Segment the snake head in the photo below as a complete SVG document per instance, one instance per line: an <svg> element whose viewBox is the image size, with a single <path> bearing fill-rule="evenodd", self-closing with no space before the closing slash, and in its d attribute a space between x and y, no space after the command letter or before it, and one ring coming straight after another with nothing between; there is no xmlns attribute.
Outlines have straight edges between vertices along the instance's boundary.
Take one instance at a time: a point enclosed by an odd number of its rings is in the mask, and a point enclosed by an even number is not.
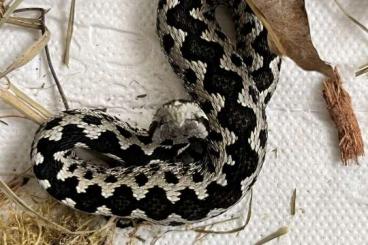
<svg viewBox="0 0 368 245"><path fill-rule="evenodd" d="M169 139L173 140L176 143L182 143L191 137L199 138L203 139L207 137L208 133L207 129L208 119L200 107L195 103L188 101L180 101L176 100L168 103L162 106L156 113L154 117L154 121L156 126L154 130L153 138L159 142Z"/></svg>

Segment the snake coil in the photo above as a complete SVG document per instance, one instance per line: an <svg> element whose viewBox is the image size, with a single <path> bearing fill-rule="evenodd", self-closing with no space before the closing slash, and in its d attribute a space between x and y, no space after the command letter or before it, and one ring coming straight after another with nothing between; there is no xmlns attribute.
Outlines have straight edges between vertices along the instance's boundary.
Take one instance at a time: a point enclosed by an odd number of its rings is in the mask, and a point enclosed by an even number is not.
<svg viewBox="0 0 368 245"><path fill-rule="evenodd" d="M90 213L134 219L142 219L161 224L177 224L198 222L223 213L245 196L257 178L264 160L267 137L267 126L265 108L276 87L281 60L269 50L267 39L267 31L243 0L159 0L157 18L157 32L164 50L174 70L184 81L184 85L193 100L187 101L172 101L162 106L157 112L148 130L137 129L122 121L101 111L85 109L65 111L52 118L37 131L31 153L35 174L41 186L56 199L73 208ZM218 5L227 5L232 11L236 33L236 43L232 42L222 31L214 16ZM103 165L83 160L76 152L79 148L98 153L109 160Z"/></svg>

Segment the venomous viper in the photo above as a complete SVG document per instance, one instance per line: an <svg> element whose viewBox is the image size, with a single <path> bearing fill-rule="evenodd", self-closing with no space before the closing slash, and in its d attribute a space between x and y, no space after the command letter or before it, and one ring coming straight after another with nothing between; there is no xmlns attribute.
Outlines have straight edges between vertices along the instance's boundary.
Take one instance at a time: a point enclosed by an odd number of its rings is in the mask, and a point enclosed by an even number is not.
<svg viewBox="0 0 368 245"><path fill-rule="evenodd" d="M98 110L81 109L66 111L52 118L36 132L31 154L34 166L34 172L42 187L58 200L69 206L82 211L108 216L117 216L129 219L140 219L167 225L198 222L221 214L244 197L256 180L264 161L267 136L267 126L265 108L275 89L279 77L280 59L269 50L266 30L243 0L158 0L157 31L163 48L174 70L184 81L184 85L192 99L191 101L173 101L162 106L156 113L148 130L133 129L129 124ZM227 5L232 11L237 36L234 43L223 33L215 17L215 9L222 4ZM98 153L109 160L103 165L83 160L76 152L79 148Z"/></svg>

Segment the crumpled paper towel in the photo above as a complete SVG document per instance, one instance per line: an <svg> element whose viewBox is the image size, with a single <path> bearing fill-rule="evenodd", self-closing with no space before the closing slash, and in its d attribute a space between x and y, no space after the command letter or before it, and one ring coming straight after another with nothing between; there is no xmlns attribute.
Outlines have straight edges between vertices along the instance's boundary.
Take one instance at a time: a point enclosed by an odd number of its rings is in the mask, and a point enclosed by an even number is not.
<svg viewBox="0 0 368 245"><path fill-rule="evenodd" d="M285 59L282 67L280 84L267 110L270 129L267 160L254 188L252 216L250 224L238 234L218 235L209 235L199 241L200 244L252 244L282 226L288 226L289 233L272 244L366 244L368 240L368 158L361 158L359 166L343 167L339 160L338 141L335 129L330 119L321 95L321 83L324 78L317 73L301 71L292 61ZM70 68L61 65L61 59L69 6L69 1L55 0L28 0L22 6L41 6L51 9L47 18L47 24L52 33L50 48L59 76L72 107L103 107L122 118L143 127L147 127L154 112L161 104L175 98L182 98L186 96L180 81L172 71L161 49L155 31L155 24L157 0L111 0L77 1L76 23L72 46ZM329 62L338 65L347 89L351 94L365 142L368 143L368 85L367 76L354 78L353 72L358 66L368 62L368 38L340 12L333 0L306 0L313 40L322 57ZM9 126L0 126L0 172L21 171L29 166L30 145L37 125L25 120L7 119ZM10 78L28 94L40 102L50 110L56 112L63 108L49 74L42 58L36 58L26 66L11 74ZM0 67L4 68L36 37L35 33L11 27L5 27L0 30ZM353 15L364 23L368 25L368 2L364 0L341 0L342 5ZM164 235L156 244L192 244L197 235L193 232L172 232ZM141 228L137 233L148 242L164 228L155 226ZM247 204L245 200L217 220L225 219L233 215L247 216ZM290 201L293 188L297 188L297 208L295 217L290 216ZM123 244L129 240L127 230L122 230L116 236L116 244ZM212 227L217 230L230 229L242 225L240 221ZM10 114L14 110L0 102L0 115ZM141 244L139 240L133 240L133 244Z"/></svg>

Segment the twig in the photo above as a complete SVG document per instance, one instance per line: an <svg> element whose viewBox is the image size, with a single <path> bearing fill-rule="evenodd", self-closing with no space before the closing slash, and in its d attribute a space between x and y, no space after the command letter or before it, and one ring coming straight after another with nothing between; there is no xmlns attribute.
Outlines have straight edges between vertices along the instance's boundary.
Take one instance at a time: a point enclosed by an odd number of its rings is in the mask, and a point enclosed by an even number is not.
<svg viewBox="0 0 368 245"><path fill-rule="evenodd" d="M70 107L66 98L66 96L59 80L57 76L54 68L53 67L49 50L48 46L46 44L45 49L46 55L49 67L54 80L59 92L63 102L65 109L68 110L70 109Z"/></svg>
<svg viewBox="0 0 368 245"><path fill-rule="evenodd" d="M61 85L60 81L57 76L56 72L53 66L50 53L49 50L47 42L44 46L48 65L49 68L58 90L59 93L62 99L65 109L68 110L70 108L65 94ZM48 32L47 28L45 24L45 16L48 11L42 8L21 8L23 9L18 9L13 12L16 13L31 11L35 11L40 12L40 28L43 35Z"/></svg>
<svg viewBox="0 0 368 245"><path fill-rule="evenodd" d="M54 68L51 60L51 56L49 50L48 45L46 45L45 48L46 55L48 63L50 70L55 82L61 97L65 108L67 110L71 109L70 108L67 99L60 82L57 76L56 72ZM41 18L42 22L42 33L44 33L46 29L45 22L45 15L46 11L43 9L42 8L41 14L42 14Z"/></svg>

